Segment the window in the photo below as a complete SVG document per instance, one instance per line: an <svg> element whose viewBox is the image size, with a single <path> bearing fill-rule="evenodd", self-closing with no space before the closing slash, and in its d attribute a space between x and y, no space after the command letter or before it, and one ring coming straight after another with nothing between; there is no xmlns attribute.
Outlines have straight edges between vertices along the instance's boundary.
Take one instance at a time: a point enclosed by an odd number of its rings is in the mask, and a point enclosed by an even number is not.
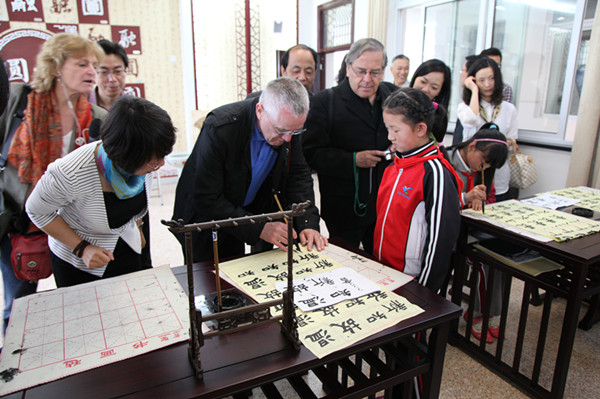
<svg viewBox="0 0 600 399"><path fill-rule="evenodd" d="M519 115L520 138L553 142L569 139L561 127L568 118L568 104L572 96L566 96L562 93L572 93L573 73L567 74L569 63L573 61L569 54L575 18L576 0L538 2L502 0L496 1L492 45L503 51L502 71L504 81L512 86ZM562 118L562 106L566 102L567 107Z"/></svg>
<svg viewBox="0 0 600 399"><path fill-rule="evenodd" d="M406 23L406 28L402 29L404 38L404 51L397 51L407 55L411 60L411 73L415 71L422 62L435 58L440 59L448 65L452 72L452 89L449 110L451 122L456 120L456 108L462 97L462 83L460 79L460 71L465 61L465 57L475 53L478 36L478 28L480 0L463 0L465 1L447 2L426 7L422 6L411 7L404 10ZM422 31L422 39L417 35Z"/></svg>
<svg viewBox="0 0 600 399"><path fill-rule="evenodd" d="M335 79L331 80L332 75L337 77L340 66L344 57L351 45L354 39L354 7L353 0L335 0L326 3L318 7L319 25L318 51L320 55L320 66L321 70L317 77L316 85L322 89L333 86L337 83Z"/></svg>
<svg viewBox="0 0 600 399"><path fill-rule="evenodd" d="M321 34L319 51L329 52L341 48L349 47L353 40L352 24L353 18L353 5L351 1L344 0L340 1L333 1L318 7L320 16Z"/></svg>
<svg viewBox="0 0 600 399"><path fill-rule="evenodd" d="M452 69L452 97L449 111L451 123L456 120L456 108L462 97L460 71L467 55L478 53L485 48L496 47L502 51L503 57L501 68L504 81L513 88L514 101L519 112L519 139L527 142L569 147L574 137L582 81L585 72L589 41L597 0L580 1L574 0L453 0L428 1L398 0L398 17L399 47L390 53L406 53L411 59L411 71L415 70L419 62L438 57Z"/></svg>

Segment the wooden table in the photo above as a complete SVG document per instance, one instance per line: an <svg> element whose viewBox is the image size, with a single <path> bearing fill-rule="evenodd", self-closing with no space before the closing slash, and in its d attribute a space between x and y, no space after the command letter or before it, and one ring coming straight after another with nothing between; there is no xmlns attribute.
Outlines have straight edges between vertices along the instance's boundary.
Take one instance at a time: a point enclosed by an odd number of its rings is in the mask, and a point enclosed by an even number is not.
<svg viewBox="0 0 600 399"><path fill-rule="evenodd" d="M133 397L144 398L217 398L230 395L241 397L251 389L260 386L268 398L281 398L272 382L286 378L303 399L317 397L301 377L310 369L329 388L327 398L362 398L405 381L412 382L414 376L422 375L424 383L423 398L438 398L445 352L450 323L459 316L461 309L413 281L395 291L426 311L422 314L404 321L352 346L320 359L303 347L298 351L294 350L280 331L279 324L271 324L206 340L200 352L205 375L202 381L196 378L188 358L188 346L186 342L78 374L14 394L8 397L31 398L73 397L82 398ZM207 264L198 264L193 267L196 294L215 293L214 276ZM184 266L172 269L180 283L187 290L187 278ZM427 345L415 340L414 334L430 329ZM360 370L366 363L370 371L365 374ZM380 360L380 351L385 352L384 360ZM353 386L348 388L348 379L354 381ZM230 287L226 282L221 282L224 289Z"/></svg>
<svg viewBox="0 0 600 399"><path fill-rule="evenodd" d="M460 305L463 299L462 287L467 286L470 292L475 292L476 282L475 277L466 282L467 269L476 267L479 261L511 277L524 281L524 291L519 316L517 336L514 347L509 348L504 344L511 284L511 278L507 278L504 288L499 338L494 351L486 350L487 342L477 340L471 333L471 317L469 317L464 334L458 332L458 322L454 321L449 342L459 347L476 359L535 397L546 398L561 398L564 392L575 335L578 324L579 311L583 300L589 300L591 304L588 313L581 323L581 328L588 329L594 321L600 290L600 233L564 242L553 242L543 243L526 237L485 221L462 215L461 230L458 242L452 292L452 301ZM469 234L475 231L480 231L514 244L533 249L548 258L565 266L563 270L543 273L536 277L524 273L511 267L475 248L472 243L468 243ZM544 352L547 336L552 300L556 297L566 298L567 302L554 366L551 390L548 390L539 384L542 359L550 354ZM531 374L524 374L520 366L523 358L523 348L531 293L538 289L546 290ZM486 337L487 321L489 313L490 303L482 304L484 317L482 336ZM512 360L509 364L502 358L508 351L512 351ZM469 306L472 310L474 300L471 295ZM471 260L472 264L466 262L467 257ZM491 297L492 293L488 291L487 298Z"/></svg>

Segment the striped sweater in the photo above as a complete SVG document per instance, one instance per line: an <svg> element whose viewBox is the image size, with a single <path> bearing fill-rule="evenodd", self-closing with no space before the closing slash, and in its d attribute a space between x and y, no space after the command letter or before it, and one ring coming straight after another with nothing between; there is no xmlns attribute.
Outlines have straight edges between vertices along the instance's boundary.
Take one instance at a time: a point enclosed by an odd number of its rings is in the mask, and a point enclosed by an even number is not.
<svg viewBox="0 0 600 399"><path fill-rule="evenodd" d="M101 182L94 155L94 151L99 142L95 142L86 145L51 163L26 202L26 209L30 218L35 225L42 228L52 221L59 214L77 235L95 245L113 251L120 236L136 253L141 253L141 237L135 221L141 219L148 209L142 211L121 227L112 230L109 226ZM49 235L49 246L53 253L63 260L91 274L102 277L106 267L88 269L81 258L75 256L67 246ZM145 180L147 201L149 197L152 175L148 174Z"/></svg>
<svg viewBox="0 0 600 399"><path fill-rule="evenodd" d="M452 250L458 236L460 224L460 205L457 188L457 178L453 169L441 155L437 147L431 142L426 145L395 157L394 163L386 169L378 192L377 209L377 218L374 241L374 255L383 263L418 278L419 283L437 293L440 289L450 269L450 258Z"/></svg>

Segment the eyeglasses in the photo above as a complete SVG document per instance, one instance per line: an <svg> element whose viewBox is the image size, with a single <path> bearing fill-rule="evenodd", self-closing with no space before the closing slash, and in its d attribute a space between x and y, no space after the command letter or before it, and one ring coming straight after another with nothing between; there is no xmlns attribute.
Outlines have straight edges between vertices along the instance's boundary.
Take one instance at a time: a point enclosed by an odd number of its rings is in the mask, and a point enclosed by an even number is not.
<svg viewBox="0 0 600 399"><path fill-rule="evenodd" d="M379 69L369 71L363 68L356 68L351 64L350 63L350 67L352 70L358 77L363 78L368 74L372 77L370 78L376 79L380 77L382 75L383 71Z"/></svg>
<svg viewBox="0 0 600 399"><path fill-rule="evenodd" d="M281 136L288 135L298 135L303 133L308 129L304 128L295 130L285 131L281 131L277 128L274 125L265 108L265 114L271 126L276 134Z"/></svg>
<svg viewBox="0 0 600 399"><path fill-rule="evenodd" d="M126 72L124 69L115 69L111 71L112 70L104 69L98 69L96 72L99 77L102 78L106 78L110 75L112 75L114 79L115 78L119 78L124 76Z"/></svg>

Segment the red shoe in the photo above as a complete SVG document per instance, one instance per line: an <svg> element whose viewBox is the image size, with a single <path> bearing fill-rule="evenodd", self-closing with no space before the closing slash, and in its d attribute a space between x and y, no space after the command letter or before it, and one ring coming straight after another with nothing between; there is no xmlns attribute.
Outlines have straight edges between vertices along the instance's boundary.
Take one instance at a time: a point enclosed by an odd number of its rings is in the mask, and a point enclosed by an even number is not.
<svg viewBox="0 0 600 399"><path fill-rule="evenodd" d="M479 319L476 323L475 321L475 317L474 320L472 328L472 332L473 336L479 340L481 340L481 333L482 327L483 321L482 323L482 318L477 318ZM486 343L491 343L494 341L494 337L493 337L490 332L490 331L489 327L486 336Z"/></svg>
<svg viewBox="0 0 600 399"><path fill-rule="evenodd" d="M473 324L476 323L483 321L481 316L474 316L473 319ZM466 322L468 322L468 309L464 311L463 317Z"/></svg>
<svg viewBox="0 0 600 399"><path fill-rule="evenodd" d="M489 317L488 326L488 333L492 335L493 336L491 337L498 338L499 332L500 317L498 316L491 316Z"/></svg>

